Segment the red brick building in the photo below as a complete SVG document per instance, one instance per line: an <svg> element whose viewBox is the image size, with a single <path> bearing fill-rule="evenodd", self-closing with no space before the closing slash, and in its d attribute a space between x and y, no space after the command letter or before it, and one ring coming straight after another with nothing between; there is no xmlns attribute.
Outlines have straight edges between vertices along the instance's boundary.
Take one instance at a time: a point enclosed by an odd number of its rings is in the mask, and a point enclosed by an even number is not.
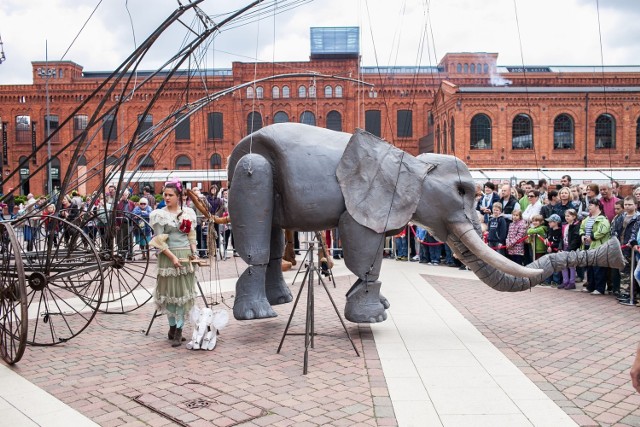
<svg viewBox="0 0 640 427"><path fill-rule="evenodd" d="M167 82L152 109L145 116L144 112L168 73L139 72L134 78L149 82L129 95L116 114L102 117L100 125L90 136L94 139L71 173L77 176L89 175L77 183L81 193L95 190L102 181L90 173L102 167L105 154L117 158L130 143L139 121L141 131L156 125L166 117L177 120L175 128L155 150L134 155L129 170L140 164L139 184L161 180L172 171L182 171L180 177L194 184L226 180L226 161L236 142L252 131L276 122L293 121L350 132L359 126L414 154L430 151L457 155L472 168L585 168L640 167L640 67L498 66L498 53L448 53L437 66L377 67L361 66L357 45L358 28L312 28L311 56L308 61L277 63L233 63L232 68L178 72ZM2 165L4 188L21 185L21 192L46 193L48 153L44 144L47 122L50 130L60 129L50 142L52 183L55 187L68 171L73 146L58 152L85 128L94 108L104 100L108 106L118 103L120 94L99 92L81 110L77 109L111 73L84 71L82 66L69 61L53 62L33 62L33 83L29 85L0 85L0 120L3 140ZM192 101L257 80L217 98L188 117L175 117L176 108ZM337 44L329 35L351 41ZM27 164L24 160L36 152Z"/></svg>

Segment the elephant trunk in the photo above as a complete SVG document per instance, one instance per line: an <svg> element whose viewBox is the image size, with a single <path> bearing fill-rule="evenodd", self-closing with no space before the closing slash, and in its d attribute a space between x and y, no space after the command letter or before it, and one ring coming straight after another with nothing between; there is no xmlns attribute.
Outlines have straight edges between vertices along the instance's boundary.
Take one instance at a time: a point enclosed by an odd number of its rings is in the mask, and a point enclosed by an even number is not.
<svg viewBox="0 0 640 427"><path fill-rule="evenodd" d="M542 271L521 266L507 259L487 246L478 235L472 224L468 223L453 223L450 228L450 235L453 240L457 241L472 252L476 258L480 258L485 262L497 269L503 272L514 276L525 277L534 277L540 275Z"/></svg>
<svg viewBox="0 0 640 427"><path fill-rule="evenodd" d="M611 239L601 246L593 250L582 250L554 253L546 255L527 265L526 268L537 269L542 273L532 277L518 277L506 272L504 268L496 268L481 259L453 234L447 241L456 254L478 277L482 281L494 289L504 292L514 292L526 290L540 283L554 272L560 271L566 268L582 266L582 267L597 266L602 267L623 268L625 264L624 258L617 239ZM503 264L507 261L503 256Z"/></svg>

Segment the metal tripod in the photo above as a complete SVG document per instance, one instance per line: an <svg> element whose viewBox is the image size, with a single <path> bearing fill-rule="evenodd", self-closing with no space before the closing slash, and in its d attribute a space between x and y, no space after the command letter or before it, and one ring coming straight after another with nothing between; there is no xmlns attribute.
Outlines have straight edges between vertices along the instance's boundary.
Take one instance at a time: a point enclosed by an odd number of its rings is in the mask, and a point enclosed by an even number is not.
<svg viewBox="0 0 640 427"><path fill-rule="evenodd" d="M320 269L315 265L313 257L314 242L310 242L307 254L304 257L309 259L304 276L285 329L277 351L278 354L283 347L284 340L287 335L302 335L300 334L288 333L291 323L299 301L306 283L307 287L307 306L305 326L305 347L303 365L303 373L305 376L308 372L308 357L309 345L314 349L315 324L314 307L315 301L314 286L315 276L317 276L319 282L323 287L330 300L335 312L338 317L347 336L357 356L360 356L354 342L350 335L343 319L326 285L321 276ZM316 239L320 241L317 231L316 233Z"/></svg>

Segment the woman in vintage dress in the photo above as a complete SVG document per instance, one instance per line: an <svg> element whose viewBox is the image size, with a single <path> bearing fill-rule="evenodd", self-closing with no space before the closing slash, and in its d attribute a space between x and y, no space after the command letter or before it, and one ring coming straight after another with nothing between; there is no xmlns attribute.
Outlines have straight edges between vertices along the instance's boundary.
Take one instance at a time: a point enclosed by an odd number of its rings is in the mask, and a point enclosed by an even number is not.
<svg viewBox="0 0 640 427"><path fill-rule="evenodd" d="M196 299L196 282L194 266L190 261L197 258L196 235L195 227L196 223L196 215L193 209L182 205L182 185L178 182L166 182L163 191L163 196L165 203L165 207L152 211L150 215L150 223L154 232L154 236L149 245L158 249L158 265L157 284L154 294L154 299L158 312L167 314L170 328L168 335L173 347L181 346L182 336L182 330L186 319Z"/></svg>

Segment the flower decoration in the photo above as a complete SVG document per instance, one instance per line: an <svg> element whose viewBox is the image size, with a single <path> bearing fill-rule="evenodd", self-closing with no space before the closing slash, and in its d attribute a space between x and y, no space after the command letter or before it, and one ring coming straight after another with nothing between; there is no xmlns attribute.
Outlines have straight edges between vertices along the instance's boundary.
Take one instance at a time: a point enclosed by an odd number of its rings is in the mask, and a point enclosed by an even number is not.
<svg viewBox="0 0 640 427"><path fill-rule="evenodd" d="M184 233L186 234L190 232L191 231L192 223L189 219L183 219L179 227L179 230Z"/></svg>

